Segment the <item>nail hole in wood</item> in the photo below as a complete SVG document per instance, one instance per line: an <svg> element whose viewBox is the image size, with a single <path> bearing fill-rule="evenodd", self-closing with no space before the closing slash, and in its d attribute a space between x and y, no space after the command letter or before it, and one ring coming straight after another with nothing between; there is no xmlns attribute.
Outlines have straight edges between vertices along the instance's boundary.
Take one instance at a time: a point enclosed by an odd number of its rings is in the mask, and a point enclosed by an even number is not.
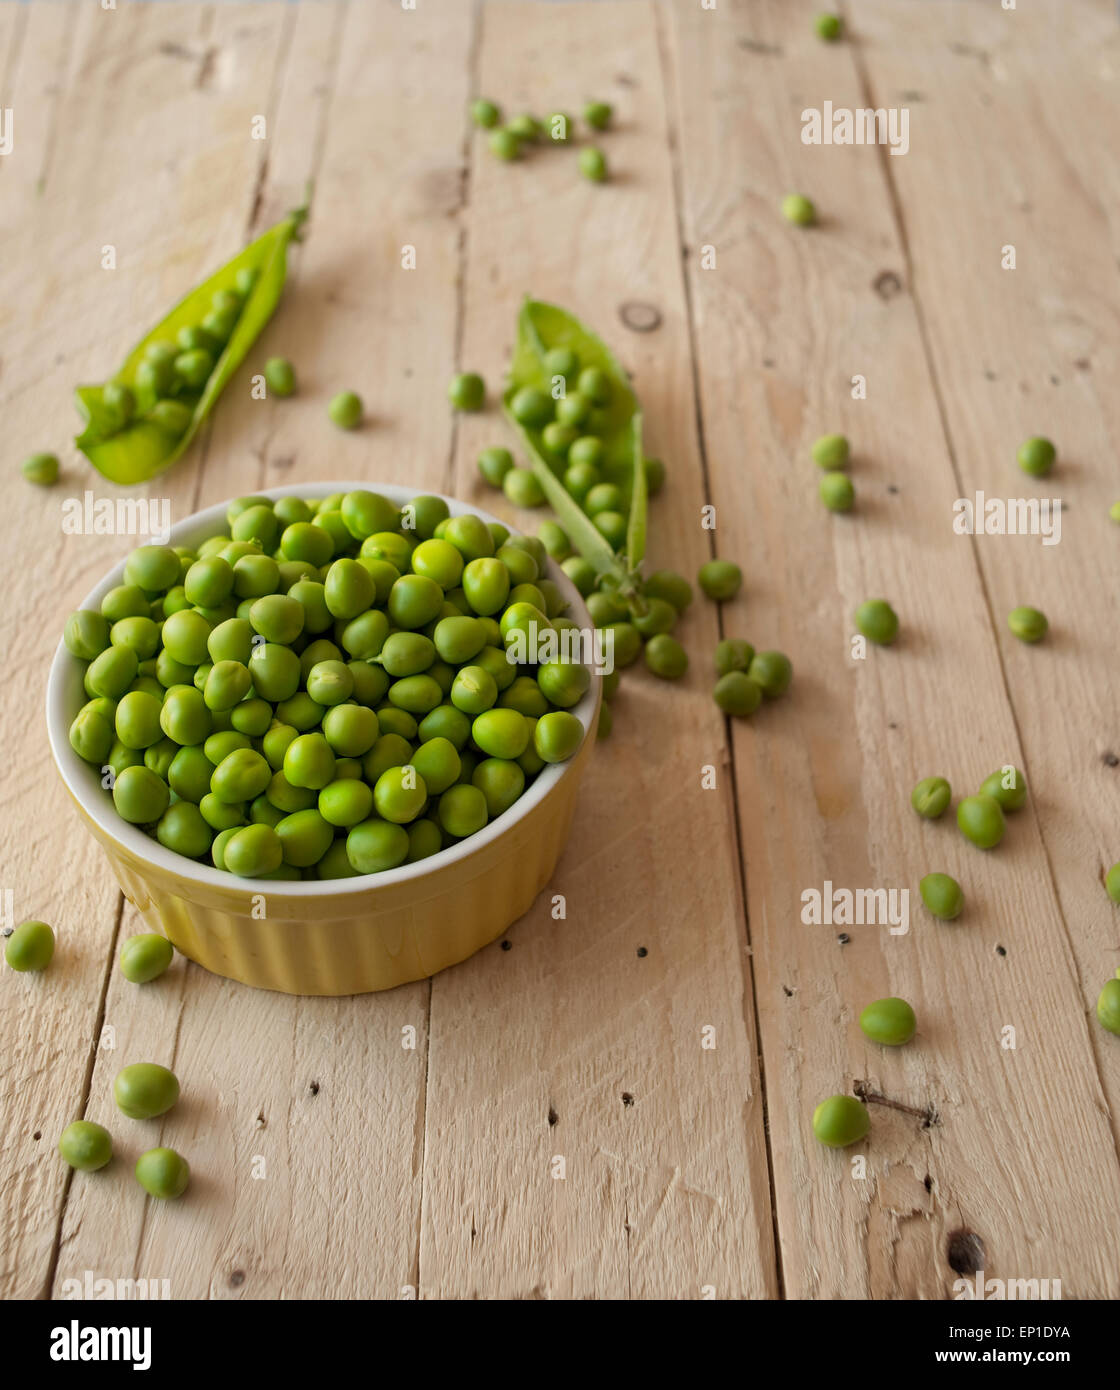
<svg viewBox="0 0 1120 1390"><path fill-rule="evenodd" d="M849 934L845 932L842 932L837 935L837 940L840 945L843 946L850 943L851 939Z"/></svg>
<svg viewBox="0 0 1120 1390"><path fill-rule="evenodd" d="M558 1115L554 1108L550 1105L547 1117L549 1126L554 1127L558 1122Z"/></svg>
<svg viewBox="0 0 1120 1390"><path fill-rule="evenodd" d="M1106 766L1110 768L1114 768L1120 764L1120 759L1115 752L1108 750L1101 754L1101 762Z"/></svg>
<svg viewBox="0 0 1120 1390"><path fill-rule="evenodd" d="M872 286L876 293L883 299L887 301L897 296L902 290L902 281L896 272L885 270L877 275Z"/></svg>
<svg viewBox="0 0 1120 1390"><path fill-rule="evenodd" d="M41 1140L42 1135L40 1131L35 1131L33 1135L33 1140L37 1141Z"/></svg>
<svg viewBox="0 0 1120 1390"><path fill-rule="evenodd" d="M1007 953L1006 949L1001 945L997 945L995 949L997 955L1002 957L1006 957Z"/></svg>
<svg viewBox="0 0 1120 1390"><path fill-rule="evenodd" d="M931 1176L927 1173L924 1179L924 1186L927 1193L933 1192L932 1191L933 1182Z"/></svg>
<svg viewBox="0 0 1120 1390"><path fill-rule="evenodd" d="M782 988L784 993L787 998L792 997L794 992L789 988L783 984Z"/></svg>
<svg viewBox="0 0 1120 1390"><path fill-rule="evenodd" d="M636 954L640 958L645 958L648 954L647 948L640 946L637 950Z"/></svg>
<svg viewBox="0 0 1120 1390"><path fill-rule="evenodd" d="M946 1258L953 1271L960 1275L970 1276L985 1267L985 1246L979 1235L964 1228L960 1228L950 1233L947 1239Z"/></svg>
<svg viewBox="0 0 1120 1390"><path fill-rule="evenodd" d="M637 301L627 301L620 306L619 316L625 326L635 332L646 333L656 330L662 323L661 313L654 305Z"/></svg>
<svg viewBox="0 0 1120 1390"><path fill-rule="evenodd" d="M239 1287L244 1284L246 1276L242 1270L234 1270L231 1274L229 1280L229 1285L234 1288Z"/></svg>
<svg viewBox="0 0 1120 1390"><path fill-rule="evenodd" d="M506 939L501 942L501 949L504 951L508 951L511 949L512 943Z"/></svg>
<svg viewBox="0 0 1120 1390"><path fill-rule="evenodd" d="M314 1080L310 1082L309 1087L310 1093L314 1096L318 1095L320 1088L319 1083Z"/></svg>
<svg viewBox="0 0 1120 1390"><path fill-rule="evenodd" d="M629 1108L634 1105L634 1098L632 1094L627 1092L623 1092L621 1097L624 1107Z"/></svg>
<svg viewBox="0 0 1120 1390"><path fill-rule="evenodd" d="M888 494L893 495L899 495L900 490L895 484L889 484L887 487Z"/></svg>

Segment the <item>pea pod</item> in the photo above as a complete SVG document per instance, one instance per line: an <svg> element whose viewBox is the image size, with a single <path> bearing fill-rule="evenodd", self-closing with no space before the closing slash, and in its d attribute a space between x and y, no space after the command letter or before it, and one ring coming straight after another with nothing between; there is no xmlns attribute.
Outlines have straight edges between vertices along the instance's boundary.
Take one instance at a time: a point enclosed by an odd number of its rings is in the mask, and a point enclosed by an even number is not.
<svg viewBox="0 0 1120 1390"><path fill-rule="evenodd" d="M119 484L139 484L164 471L184 453L228 382L273 313L285 282L287 249L307 218L308 209L305 205L292 212L187 295L130 353L112 379L103 385L76 388L76 404L87 425L75 442L102 475ZM182 390L174 399L145 403L136 375L154 343L175 343L178 330L198 327L209 312L216 292L238 290L239 280L253 279L225 344L201 386ZM135 415L121 407L121 397L138 402Z"/></svg>
<svg viewBox="0 0 1120 1390"><path fill-rule="evenodd" d="M599 575L612 574L621 592L640 601L639 587L646 532L647 493L642 445L642 415L626 373L608 347L597 336L559 306L526 299L519 315L517 337L503 400L506 415L522 439L533 470L570 541ZM600 409L601 419L596 432L603 445L603 473L622 489L629 505L625 558L621 559L568 491L550 462L542 437L542 427L518 421L511 406L515 394L527 387L551 394L552 381L544 357L555 348L570 348L576 353L582 368L593 367L605 372L611 387L610 400Z"/></svg>

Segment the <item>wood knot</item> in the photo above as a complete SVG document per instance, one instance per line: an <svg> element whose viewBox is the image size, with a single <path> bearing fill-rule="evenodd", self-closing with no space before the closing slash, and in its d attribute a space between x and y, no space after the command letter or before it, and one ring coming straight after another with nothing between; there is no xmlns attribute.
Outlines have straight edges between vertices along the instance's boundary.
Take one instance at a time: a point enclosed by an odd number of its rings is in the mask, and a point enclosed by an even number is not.
<svg viewBox="0 0 1120 1390"><path fill-rule="evenodd" d="M872 283L873 290L885 301L889 301L902 292L902 281L896 272L885 270L878 274Z"/></svg>
<svg viewBox="0 0 1120 1390"><path fill-rule="evenodd" d="M985 1249L983 1241L979 1235L964 1228L959 1228L948 1235L946 1249L946 1258L954 1272L963 1276L971 1276L985 1267Z"/></svg>
<svg viewBox="0 0 1120 1390"><path fill-rule="evenodd" d="M655 305L636 301L628 301L620 306L619 315L623 324L634 332L647 333L655 330L662 324L662 315Z"/></svg>

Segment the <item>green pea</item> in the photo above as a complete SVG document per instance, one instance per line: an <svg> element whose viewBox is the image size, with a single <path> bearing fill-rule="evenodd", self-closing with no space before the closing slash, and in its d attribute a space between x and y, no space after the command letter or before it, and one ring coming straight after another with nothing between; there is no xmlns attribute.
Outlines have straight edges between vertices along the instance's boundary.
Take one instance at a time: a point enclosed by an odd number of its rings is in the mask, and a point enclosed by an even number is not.
<svg viewBox="0 0 1120 1390"><path fill-rule="evenodd" d="M400 574L408 569L413 546L409 539L399 532L378 532L364 540L361 547L359 558L363 560L376 559L389 562ZM485 530L484 524L477 518L472 518ZM489 534L487 530L486 537L489 543Z"/></svg>
<svg viewBox="0 0 1120 1390"><path fill-rule="evenodd" d="M606 158L602 151L594 146L586 146L580 151L578 159L580 170L587 179L597 182L605 181L607 177L607 163Z"/></svg>
<svg viewBox="0 0 1120 1390"><path fill-rule="evenodd" d="M545 372L549 377L554 378L558 377L567 380L576 376L579 368L578 356L574 350L567 346L559 346L550 349L544 354L543 364Z"/></svg>
<svg viewBox="0 0 1120 1390"><path fill-rule="evenodd" d="M578 704L590 686L591 678L590 671L582 665L561 661L544 663L537 670L537 681L541 691L552 704L565 708L570 708Z"/></svg>
<svg viewBox="0 0 1120 1390"><path fill-rule="evenodd" d="M571 543L566 533L560 525L554 521L546 520L538 526L538 536L545 548L550 558L558 563L562 562L572 556L572 548Z"/></svg>
<svg viewBox="0 0 1120 1390"><path fill-rule="evenodd" d="M748 676L762 691L764 696L769 699L778 698L788 690L792 680L792 665L788 657L777 651L760 651L753 656L748 667Z"/></svg>
<svg viewBox="0 0 1120 1390"><path fill-rule="evenodd" d="M458 780L461 770L461 762L458 750L451 741L443 737L437 737L422 744L412 756L412 766L430 795L439 795Z"/></svg>
<svg viewBox="0 0 1120 1390"><path fill-rule="evenodd" d="M734 671L747 672L756 650L750 643L740 639L723 639L717 645L715 653L715 664L717 675L722 676Z"/></svg>
<svg viewBox="0 0 1120 1390"><path fill-rule="evenodd" d="M70 653L81 660L92 661L110 646L110 623L102 614L91 610L76 610L67 617L64 632L64 643Z"/></svg>
<svg viewBox="0 0 1120 1390"><path fill-rule="evenodd" d="M438 852L442 847L442 832L436 822L425 818L420 818L410 824L407 828L409 851L405 862L412 863L417 862Z"/></svg>
<svg viewBox="0 0 1120 1390"><path fill-rule="evenodd" d="M12 932L5 943L5 959L8 966L17 972L42 971L50 964L55 949L55 936L52 928L45 922L32 919L20 923Z"/></svg>
<svg viewBox="0 0 1120 1390"><path fill-rule="evenodd" d="M478 98L471 103L470 112L474 124L482 128L491 128L497 125L500 119L500 110L496 104L484 98Z"/></svg>
<svg viewBox="0 0 1120 1390"><path fill-rule="evenodd" d="M522 141L514 131L507 128L499 128L494 130L489 137L488 144L491 151L496 157L506 161L512 161L517 159L521 156L522 148Z"/></svg>
<svg viewBox="0 0 1120 1390"><path fill-rule="evenodd" d="M980 793L994 798L1005 812L1017 811L1025 804L1027 793L1024 775L1013 766L1006 766L989 775L980 786Z"/></svg>
<svg viewBox="0 0 1120 1390"><path fill-rule="evenodd" d="M165 973L172 962L174 953L171 943L159 933L143 933L129 937L123 944L120 955L121 973L131 982L138 984L147 983Z"/></svg>
<svg viewBox="0 0 1120 1390"><path fill-rule="evenodd" d="M515 466L506 472L502 485L503 492L512 504L523 509L529 509L541 506L545 501L544 489L536 476L530 469Z"/></svg>
<svg viewBox="0 0 1120 1390"><path fill-rule="evenodd" d="M280 537L280 549L286 560L307 562L317 568L328 563L334 552L334 542L329 532L311 522L294 522L286 527Z"/></svg>
<svg viewBox="0 0 1120 1390"><path fill-rule="evenodd" d="M1106 982L1098 997L1096 1008L1098 1020L1105 1029L1111 1033L1120 1035L1120 978L1114 978Z"/></svg>
<svg viewBox="0 0 1120 1390"><path fill-rule="evenodd" d="M136 399L133 390L124 383L112 381L105 384L102 394L102 404L122 429L131 419L136 409Z"/></svg>
<svg viewBox="0 0 1120 1390"><path fill-rule="evenodd" d="M445 662L458 666L468 663L486 646L487 633L482 621L475 617L455 616L441 619L436 626L433 635L434 648Z"/></svg>
<svg viewBox="0 0 1120 1390"><path fill-rule="evenodd" d="M854 1097L838 1094L825 1099L814 1110L812 1124L814 1135L825 1147L842 1148L858 1142L866 1137L870 1129L870 1116L867 1107Z"/></svg>
<svg viewBox="0 0 1120 1390"><path fill-rule="evenodd" d="M583 738L583 726L575 716L565 711L552 711L539 718L533 731L533 747L540 758L547 763L557 763L567 760L578 750ZM487 746L478 738L476 721L475 741L483 751L499 757L518 757L516 752L498 752Z"/></svg>
<svg viewBox="0 0 1120 1390"><path fill-rule="evenodd" d="M168 690L160 710L160 722L163 732L177 743L185 746L202 743L213 728L213 714L206 705L203 693L193 687L176 686Z"/></svg>
<svg viewBox="0 0 1120 1390"><path fill-rule="evenodd" d="M125 584L112 588L101 601L101 611L111 624L123 618L131 616L150 616L151 606L143 590L134 584Z"/></svg>
<svg viewBox="0 0 1120 1390"><path fill-rule="evenodd" d="M198 804L209 791L213 765L199 746L189 747L179 747L169 766L166 779L171 789L180 799Z"/></svg>
<svg viewBox="0 0 1120 1390"><path fill-rule="evenodd" d="M605 740L610 736L613 726L613 716L609 704L603 703L600 708L596 731L597 740Z"/></svg>
<svg viewBox="0 0 1120 1390"><path fill-rule="evenodd" d="M163 648L173 660L188 666L195 666L206 660L208 655L208 641L212 626L201 614L189 608L172 614L165 620L161 633ZM232 569L223 561L216 561L227 570L232 584ZM207 562L201 560L191 567L192 573L198 565ZM198 600L191 599L192 604Z"/></svg>
<svg viewBox="0 0 1120 1390"><path fill-rule="evenodd" d="M997 846L1003 838L1005 823L1003 812L1000 802L990 795L982 794L961 799L957 809L957 820L959 829L971 842L984 849Z"/></svg>
<svg viewBox="0 0 1120 1390"><path fill-rule="evenodd" d="M276 704L289 698L298 690L301 677L300 658L289 648L278 644L264 643L256 646L253 650L249 665L254 690L262 698Z"/></svg>
<svg viewBox="0 0 1120 1390"><path fill-rule="evenodd" d="M840 38L842 30L842 21L839 16L829 13L823 13L816 16L814 26L818 37L827 42L834 42Z"/></svg>
<svg viewBox="0 0 1120 1390"><path fill-rule="evenodd" d="M380 609L372 608L346 623L341 636L342 645L351 657L358 660L371 660L383 654L389 635L389 624L386 616Z"/></svg>
<svg viewBox="0 0 1120 1390"><path fill-rule="evenodd" d="M127 647L110 647L93 659L86 671L85 686L91 694L117 700L126 692L138 673L139 661L134 651Z"/></svg>
<svg viewBox="0 0 1120 1390"><path fill-rule="evenodd" d="M133 585L152 593L167 589L179 581L181 573L181 560L172 547L152 544L138 547L132 551L124 567L124 577L126 585Z"/></svg>
<svg viewBox="0 0 1120 1390"><path fill-rule="evenodd" d="M114 745L114 727L104 715L93 709L83 708L75 718L69 729L69 741L75 752L86 761L99 766L106 764Z"/></svg>
<svg viewBox="0 0 1120 1390"><path fill-rule="evenodd" d="M122 619L113 624L110 633L110 645L131 647L140 663L154 658L158 650L160 641L160 628L151 618L137 616Z"/></svg>
<svg viewBox="0 0 1120 1390"><path fill-rule="evenodd" d="M632 665L642 652L642 639L634 625L628 621L610 622L604 629L604 634L613 644L614 665L622 668Z"/></svg>
<svg viewBox="0 0 1120 1390"><path fill-rule="evenodd" d="M374 819L362 822L351 829L346 838L346 854L350 864L356 873L367 874L389 870L404 862L409 852L409 836L401 825L383 820Z"/></svg>
<svg viewBox="0 0 1120 1390"><path fill-rule="evenodd" d="M267 390L276 396L283 397L290 397L296 391L296 377L294 367L288 359L281 357L272 357L266 361L264 372Z"/></svg>
<svg viewBox="0 0 1120 1390"><path fill-rule="evenodd" d="M245 803L227 803L212 792L207 792L198 803L199 812L205 822L212 830L220 832L227 829L238 828L245 824Z"/></svg>
<svg viewBox="0 0 1120 1390"><path fill-rule="evenodd" d="M644 655L647 667L653 674L663 679L678 679L684 675L688 666L688 655L678 641L667 633L657 633L646 643Z"/></svg>
<svg viewBox="0 0 1120 1390"><path fill-rule="evenodd" d="M583 598L591 594L596 578L594 566L580 555L573 555L561 561L561 568Z"/></svg>
<svg viewBox="0 0 1120 1390"><path fill-rule="evenodd" d="M827 509L836 512L846 512L851 510L854 504L855 496L854 486L846 474L838 471L830 471L823 474L820 480L818 490L820 499Z"/></svg>
<svg viewBox="0 0 1120 1390"><path fill-rule="evenodd" d="M522 387L514 394L510 401L510 411L518 422L531 428L540 427L553 418L555 411L555 404L549 395L535 387Z"/></svg>
<svg viewBox="0 0 1120 1390"><path fill-rule="evenodd" d="M1042 612L1030 606L1022 606L1014 609L1008 616L1008 625L1012 633L1023 642L1035 644L1042 640L1048 632L1048 620Z"/></svg>
<svg viewBox="0 0 1120 1390"><path fill-rule="evenodd" d="M372 788L358 778L340 778L330 783L318 793L318 810L323 819L332 826L348 829L367 819L373 810L374 801Z"/></svg>
<svg viewBox="0 0 1120 1390"><path fill-rule="evenodd" d="M964 902L963 892L958 882L949 875L941 873L931 873L920 879L919 890L924 903L933 916L943 920L952 920L959 916L963 908Z"/></svg>
<svg viewBox="0 0 1120 1390"><path fill-rule="evenodd" d="M179 1083L173 1072L161 1065L150 1063L139 1063L124 1067L115 1077L113 1085L114 1100L121 1112L132 1119L150 1119L166 1113L177 1103L180 1093Z"/></svg>
<svg viewBox="0 0 1120 1390"><path fill-rule="evenodd" d="M499 695L498 706L503 709L512 709L527 717L537 718L548 711L549 703L535 678L531 676L519 676Z"/></svg>
<svg viewBox="0 0 1120 1390"><path fill-rule="evenodd" d="M1105 876L1105 885L1107 894L1114 903L1120 904L1120 860L1109 868Z"/></svg>
<svg viewBox="0 0 1120 1390"><path fill-rule="evenodd" d="M242 701L230 711L230 718L234 730L255 738L262 737L267 731L272 721L272 710L270 705L262 699L253 697Z"/></svg>
<svg viewBox="0 0 1120 1390"><path fill-rule="evenodd" d="M112 793L115 807L119 815L128 822L142 825L157 822L166 810L169 802L169 788L154 772L143 766L132 766L124 769L115 779Z"/></svg>
<svg viewBox="0 0 1120 1390"><path fill-rule="evenodd" d="M251 678L248 667L237 661L221 661L212 666L207 676L203 690L205 703L210 710L231 710L241 702L248 693L251 685Z"/></svg>
<svg viewBox="0 0 1120 1390"><path fill-rule="evenodd" d="M401 524L408 529L412 529L422 541L436 538L436 529L451 519L448 505L443 498L432 495L417 495L404 508Z"/></svg>
<svg viewBox="0 0 1120 1390"><path fill-rule="evenodd" d="M933 819L939 818L949 806L951 798L951 786L945 778L935 776L923 779L916 784L911 795L911 806L922 818Z"/></svg>
<svg viewBox="0 0 1120 1390"><path fill-rule="evenodd" d="M362 399L357 393L348 390L336 394L331 400L328 407L329 418L339 429L350 430L355 429L361 424L364 412Z"/></svg>
<svg viewBox="0 0 1120 1390"><path fill-rule="evenodd" d="M422 716L439 706L443 698L443 690L437 681L427 673L403 678L394 682L389 688L388 695L390 703L399 710ZM410 726L410 735L415 732L414 720ZM386 725L385 714L381 713L381 724Z"/></svg>
<svg viewBox="0 0 1120 1390"><path fill-rule="evenodd" d="M788 221L796 225L807 226L814 224L816 220L816 211L813 203L808 197L798 194L790 194L783 198L781 206L782 215Z"/></svg>
<svg viewBox="0 0 1120 1390"><path fill-rule="evenodd" d="M108 1164L112 1156L112 1140L109 1131L99 1124L83 1120L71 1122L63 1131L58 1142L59 1152L68 1165L77 1170L89 1172L100 1170Z"/></svg>
<svg viewBox="0 0 1120 1390"><path fill-rule="evenodd" d="M199 348L182 353L176 357L174 365L177 373L187 387L198 390L205 384L214 366L214 360L210 352Z"/></svg>
<svg viewBox="0 0 1120 1390"><path fill-rule="evenodd" d="M418 734L423 743L439 737L446 738L459 752L464 748L470 735L471 725L470 711L465 712L449 704L443 704L427 714L419 724Z"/></svg>
<svg viewBox="0 0 1120 1390"><path fill-rule="evenodd" d="M698 573L698 581L701 588L708 597L718 602L723 602L731 599L739 592L742 582L742 574L739 566L731 562L719 560L711 560L702 565Z"/></svg>
<svg viewBox="0 0 1120 1390"><path fill-rule="evenodd" d="M1046 437L1032 437L1021 445L1017 453L1017 460L1021 470L1031 476L1040 477L1049 473L1053 466L1056 458L1056 450L1054 444Z"/></svg>
<svg viewBox="0 0 1120 1390"><path fill-rule="evenodd" d="M887 601L880 599L866 600L855 610L854 621L861 634L869 640L880 645L892 645L897 637L899 629L899 619L891 606Z"/></svg>
<svg viewBox="0 0 1120 1390"><path fill-rule="evenodd" d="M498 447L491 447L482 451L478 458L478 468L482 477L493 487L500 488L505 476L515 464L509 449Z"/></svg>
<svg viewBox="0 0 1120 1390"><path fill-rule="evenodd" d="M290 814L277 822L275 832L281 841L285 863L300 868L310 867L321 859L333 841L334 827L314 808L308 808Z"/></svg>
<svg viewBox="0 0 1120 1390"><path fill-rule="evenodd" d="M485 384L481 376L476 373L467 372L455 375L448 388L448 395L451 402L458 411L475 412L481 409L485 401Z"/></svg>
<svg viewBox="0 0 1120 1390"><path fill-rule="evenodd" d="M322 707L330 707L342 704L352 696L354 689L354 675L346 664L337 660L327 660L316 663L306 677L307 693L314 702Z"/></svg>
<svg viewBox="0 0 1120 1390"><path fill-rule="evenodd" d="M463 838L476 833L487 823L488 817L487 803L484 793L474 785L461 783L451 787L441 795L438 805L439 823L447 833L458 838Z"/></svg>
<svg viewBox="0 0 1120 1390"><path fill-rule="evenodd" d="M289 744L284 756L283 773L292 786L319 791L334 779L335 761L334 751L322 733L304 733Z"/></svg>
<svg viewBox="0 0 1120 1390"><path fill-rule="evenodd" d="M643 587L646 597L650 599L661 599L673 605L678 613L683 613L693 600L692 586L686 578L672 570L659 570L650 574Z"/></svg>
<svg viewBox="0 0 1120 1390"><path fill-rule="evenodd" d="M520 140L527 143L537 143L542 137L542 128L540 122L530 114L523 114L511 118L506 124L506 128Z"/></svg>
<svg viewBox="0 0 1120 1390"><path fill-rule="evenodd" d="M472 727L472 737L478 748L486 755L508 759L515 759L528 747L529 731L524 715L512 708L487 709L475 717Z"/></svg>
<svg viewBox="0 0 1120 1390"><path fill-rule="evenodd" d="M747 674L740 671L731 671L722 676L717 682L713 691L713 697L716 703L725 714L737 717L747 717L754 713L762 702L763 694L761 687Z"/></svg>
<svg viewBox="0 0 1120 1390"><path fill-rule="evenodd" d="M223 758L215 768L211 781L211 789L220 799L229 805L251 800L266 790L272 777L272 770L263 755L250 748L237 748Z"/></svg>
<svg viewBox="0 0 1120 1390"><path fill-rule="evenodd" d="M864 1008L860 1015L860 1027L864 1034L873 1041L890 1046L904 1045L912 1039L916 1030L916 1017L913 1009L907 1001L896 997L887 997L873 1002Z"/></svg>
<svg viewBox="0 0 1120 1390"><path fill-rule="evenodd" d="M1116 523L1120 523L1120 500L1112 504L1109 510L1109 516L1112 521Z"/></svg>
<svg viewBox="0 0 1120 1390"><path fill-rule="evenodd" d="M468 602L475 613L482 615L494 614L505 607L510 587L510 572L500 560L492 557L479 557L468 562L463 571L462 586Z"/></svg>
<svg viewBox="0 0 1120 1390"><path fill-rule="evenodd" d="M142 1153L135 1166L135 1175L139 1184L149 1195L161 1199L175 1199L182 1195L190 1181L190 1169L187 1160L170 1148L158 1147Z"/></svg>
<svg viewBox="0 0 1120 1390"><path fill-rule="evenodd" d="M614 550L620 550L625 542L628 529L628 521L626 516L620 512L610 511L600 511L593 519L594 524Z"/></svg>
<svg viewBox="0 0 1120 1390"><path fill-rule="evenodd" d="M813 461L829 475L833 473L847 468L850 455L850 445L846 436L837 433L824 435L816 439L810 450Z"/></svg>
<svg viewBox="0 0 1120 1390"><path fill-rule="evenodd" d="M283 845L273 827L262 824L254 824L236 830L223 847L224 868L241 877L259 877L280 867L283 860Z"/></svg>
<svg viewBox="0 0 1120 1390"><path fill-rule="evenodd" d="M169 805L157 824L156 837L167 848L188 858L200 858L208 853L212 842L212 832L198 806L188 801L178 801Z"/></svg>
<svg viewBox="0 0 1120 1390"><path fill-rule="evenodd" d="M256 546L270 551L275 545L281 530L280 523L270 505L261 505L248 509L236 518L231 529L235 544L222 553L222 557L232 564L240 559L255 553Z"/></svg>
<svg viewBox="0 0 1120 1390"><path fill-rule="evenodd" d="M612 118L613 110L610 104L599 101L592 101L585 106L583 116L585 123L595 130L604 130L609 126Z"/></svg>

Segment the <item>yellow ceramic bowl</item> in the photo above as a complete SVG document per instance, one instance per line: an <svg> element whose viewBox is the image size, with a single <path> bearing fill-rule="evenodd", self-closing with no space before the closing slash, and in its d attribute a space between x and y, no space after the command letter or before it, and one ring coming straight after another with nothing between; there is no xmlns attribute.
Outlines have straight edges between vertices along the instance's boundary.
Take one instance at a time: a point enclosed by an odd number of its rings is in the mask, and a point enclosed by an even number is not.
<svg viewBox="0 0 1120 1390"><path fill-rule="evenodd" d="M250 985L297 994L341 995L385 989L432 975L471 956L524 914L552 874L569 832L579 783L593 745L601 691L598 677L574 711L586 730L580 751L567 763L546 767L510 809L475 835L423 861L375 875L329 881L282 882L243 879L177 855L119 818L95 768L78 757L69 744L68 727L84 700L83 665L60 644L50 671L47 694L47 729L55 762L83 820L103 847L124 894L153 930L162 931L180 952L207 969ZM316 497L366 486L403 505L414 493L396 486L334 482L270 489L266 495ZM189 546L222 529L227 503L197 513L172 529L170 544ZM582 627L591 628L585 606L566 576L554 565L552 575L571 604L570 614ZM84 600L81 607L98 608L105 593L123 580L123 561ZM489 522L496 518L448 497L451 513L475 512Z"/></svg>

